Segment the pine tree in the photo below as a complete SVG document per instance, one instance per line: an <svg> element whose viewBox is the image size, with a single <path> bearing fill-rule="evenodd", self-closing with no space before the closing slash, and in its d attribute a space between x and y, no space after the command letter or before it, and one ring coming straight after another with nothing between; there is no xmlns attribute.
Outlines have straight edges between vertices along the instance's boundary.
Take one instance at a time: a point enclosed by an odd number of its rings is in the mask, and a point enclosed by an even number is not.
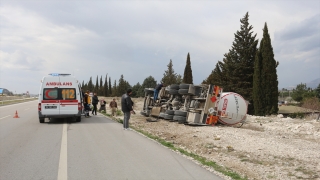
<svg viewBox="0 0 320 180"><path fill-rule="evenodd" d="M247 12L246 15L239 21L241 22L240 31L235 32L235 38L231 48L228 53L223 56L225 56L223 60L219 65L222 71L222 85L225 91L230 91L238 93L250 102L248 109L248 114L254 114L254 110L252 96L254 65L255 56L257 49L256 47L258 42L255 38L256 38L256 33L254 36L252 31L253 27L248 23L249 16Z"/></svg>
<svg viewBox="0 0 320 180"><path fill-rule="evenodd" d="M92 91L94 86L93 85L92 81L92 77L90 77L90 81L89 79L87 90Z"/></svg>
<svg viewBox="0 0 320 180"><path fill-rule="evenodd" d="M167 64L168 70L166 70L162 79L162 82L166 85L176 84L177 82L177 76L175 72L174 74L173 63L172 65L172 61L170 58L170 61L168 65Z"/></svg>
<svg viewBox="0 0 320 180"><path fill-rule="evenodd" d="M183 81L182 77L179 73L176 77L176 82L177 84L181 84Z"/></svg>
<svg viewBox="0 0 320 180"><path fill-rule="evenodd" d="M123 94L127 91L127 85L125 79L124 81L124 77L122 74L118 82L117 93L116 92L117 96L121 96Z"/></svg>
<svg viewBox="0 0 320 180"><path fill-rule="evenodd" d="M188 52L186 64L184 71L184 74L182 82L188 84L193 84L193 79L191 66L190 57L189 53Z"/></svg>
<svg viewBox="0 0 320 180"><path fill-rule="evenodd" d="M111 85L111 77L109 77L109 96L111 96L113 95L112 92L113 94L112 89L113 89Z"/></svg>
<svg viewBox="0 0 320 180"><path fill-rule="evenodd" d="M265 113L269 115L270 114L277 114L278 112L278 78L276 69L279 63L275 61L274 57L273 48L272 48L270 36L268 32L267 24L265 22L265 25L263 31L263 37L261 41L262 46L261 50L262 60L262 74L263 80L262 80L264 88L265 99Z"/></svg>
<svg viewBox="0 0 320 180"><path fill-rule="evenodd" d="M108 85L108 79L106 74L104 86L103 92L104 90L103 94L104 93L103 95L106 97L108 97L109 93L109 92L108 88L109 90Z"/></svg>
<svg viewBox="0 0 320 180"><path fill-rule="evenodd" d="M157 84L156 80L153 78L155 77L149 76L143 81L142 85L141 85L143 90L146 88L155 88Z"/></svg>
<svg viewBox="0 0 320 180"><path fill-rule="evenodd" d="M211 84L221 86L221 71L219 65L219 63L217 63L215 68L208 77L208 78L201 83L205 84Z"/></svg>
<svg viewBox="0 0 320 180"><path fill-rule="evenodd" d="M84 79L81 86L81 88L84 88Z"/></svg>
<svg viewBox="0 0 320 180"><path fill-rule="evenodd" d="M132 87L132 95L130 96L135 97L143 97L144 95L142 87L139 82L137 84Z"/></svg>

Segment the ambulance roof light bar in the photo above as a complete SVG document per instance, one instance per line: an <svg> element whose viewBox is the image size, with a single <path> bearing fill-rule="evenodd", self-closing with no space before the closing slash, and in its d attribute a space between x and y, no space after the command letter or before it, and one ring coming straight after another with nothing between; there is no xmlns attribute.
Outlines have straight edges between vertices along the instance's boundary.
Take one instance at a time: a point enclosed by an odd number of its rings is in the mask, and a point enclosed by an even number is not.
<svg viewBox="0 0 320 180"><path fill-rule="evenodd" d="M51 73L47 75L56 76L68 76L72 74L67 74L55 73Z"/></svg>

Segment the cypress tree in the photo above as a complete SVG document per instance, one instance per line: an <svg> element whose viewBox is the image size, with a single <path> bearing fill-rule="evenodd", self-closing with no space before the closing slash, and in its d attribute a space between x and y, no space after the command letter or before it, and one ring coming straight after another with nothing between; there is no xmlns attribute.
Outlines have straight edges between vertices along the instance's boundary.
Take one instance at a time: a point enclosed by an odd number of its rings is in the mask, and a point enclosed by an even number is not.
<svg viewBox="0 0 320 180"><path fill-rule="evenodd" d="M254 105L255 115L260 116L264 116L265 114L265 104L264 83L262 75L262 55L261 51L263 46L264 45L260 44L260 47L256 54L254 66L253 86L253 99Z"/></svg>
<svg viewBox="0 0 320 180"><path fill-rule="evenodd" d="M190 57L189 53L188 52L186 64L184 71L184 74L182 82L188 84L193 84L193 79L191 66Z"/></svg>
<svg viewBox="0 0 320 180"><path fill-rule="evenodd" d="M108 97L109 93L108 86L108 79L106 74L105 80L103 92L105 97Z"/></svg>
<svg viewBox="0 0 320 180"><path fill-rule="evenodd" d="M111 81L111 77L109 77L109 96L112 96L112 90Z"/></svg>
<svg viewBox="0 0 320 180"><path fill-rule="evenodd" d="M100 78L99 94L99 96L100 96L104 95L103 86L102 75Z"/></svg>
<svg viewBox="0 0 320 180"><path fill-rule="evenodd" d="M117 91L117 84L115 79L114 82L112 93L113 92L112 96L118 96L119 93Z"/></svg>
<svg viewBox="0 0 320 180"><path fill-rule="evenodd" d="M261 41L262 49L261 47L262 65L262 73L265 98L264 100L265 102L265 113L268 114L277 114L278 112L278 79L276 69L279 63L275 61L274 57L273 48L272 48L270 36L268 32L267 24L266 22L263 31L263 37Z"/></svg>
<svg viewBox="0 0 320 180"><path fill-rule="evenodd" d="M95 84L94 91L92 92L98 93L99 87L98 79L99 79L97 74L96 82L96 86Z"/></svg>

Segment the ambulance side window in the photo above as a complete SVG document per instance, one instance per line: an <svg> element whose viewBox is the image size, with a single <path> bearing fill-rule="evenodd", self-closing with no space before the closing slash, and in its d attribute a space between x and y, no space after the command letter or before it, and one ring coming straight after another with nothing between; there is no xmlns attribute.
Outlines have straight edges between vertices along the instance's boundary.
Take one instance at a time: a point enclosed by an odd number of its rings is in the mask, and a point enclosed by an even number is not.
<svg viewBox="0 0 320 180"><path fill-rule="evenodd" d="M48 100L53 99L53 100L58 99L58 89L56 88L45 88L43 91L43 98L44 100Z"/></svg>

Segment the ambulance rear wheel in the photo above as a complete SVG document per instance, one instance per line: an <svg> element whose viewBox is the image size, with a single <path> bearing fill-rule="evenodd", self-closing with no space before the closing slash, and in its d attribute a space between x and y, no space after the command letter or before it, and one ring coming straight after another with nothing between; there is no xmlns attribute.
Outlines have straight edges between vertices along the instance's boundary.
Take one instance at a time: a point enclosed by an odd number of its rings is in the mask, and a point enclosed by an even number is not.
<svg viewBox="0 0 320 180"><path fill-rule="evenodd" d="M80 116L76 118L76 122L81 122L81 116Z"/></svg>
<svg viewBox="0 0 320 180"><path fill-rule="evenodd" d="M43 118L39 118L39 122L42 123L44 123L45 119Z"/></svg>

